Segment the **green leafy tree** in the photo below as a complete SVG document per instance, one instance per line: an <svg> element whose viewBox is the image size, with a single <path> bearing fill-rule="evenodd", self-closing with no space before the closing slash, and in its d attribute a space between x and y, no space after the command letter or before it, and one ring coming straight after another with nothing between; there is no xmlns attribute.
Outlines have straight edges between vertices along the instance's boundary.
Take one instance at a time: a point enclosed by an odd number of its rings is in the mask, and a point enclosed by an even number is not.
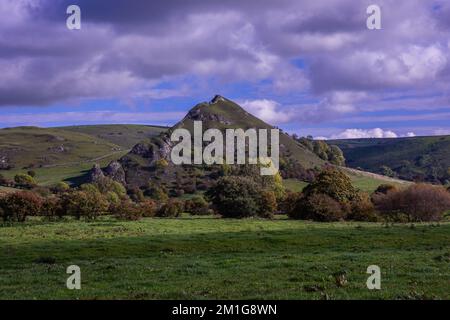
<svg viewBox="0 0 450 320"><path fill-rule="evenodd" d="M261 212L260 208L260 204L262 188L254 181L250 178L246 177L230 176L220 178L215 185L206 192L206 194L215 207L219 214L225 217L245 217L256 216Z"/></svg>
<svg viewBox="0 0 450 320"><path fill-rule="evenodd" d="M350 202L357 197L358 191L354 188L350 179L347 175L340 170L330 167L320 173L315 181L307 186L303 191L305 198L313 194L324 194L330 197L336 201L341 204Z"/></svg>

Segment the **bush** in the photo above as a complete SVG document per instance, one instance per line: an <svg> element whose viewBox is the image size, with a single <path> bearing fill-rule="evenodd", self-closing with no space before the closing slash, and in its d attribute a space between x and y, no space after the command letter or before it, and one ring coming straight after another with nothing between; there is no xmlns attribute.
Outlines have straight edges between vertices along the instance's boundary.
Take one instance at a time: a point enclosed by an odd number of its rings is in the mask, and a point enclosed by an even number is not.
<svg viewBox="0 0 450 320"><path fill-rule="evenodd" d="M159 217L179 217L183 211L183 204L181 201L174 199L170 199L167 203L162 205L159 209L157 213L158 218Z"/></svg>
<svg viewBox="0 0 450 320"><path fill-rule="evenodd" d="M395 185L387 184L381 184L375 191L374 193L377 194L386 194L390 192L394 192L398 191L398 189Z"/></svg>
<svg viewBox="0 0 450 320"><path fill-rule="evenodd" d="M51 188L54 193L62 193L66 192L70 190L70 186L67 183L63 182L59 182Z"/></svg>
<svg viewBox="0 0 450 320"><path fill-rule="evenodd" d="M169 198L168 194L165 188L162 187L152 183L149 183L148 188L147 186L146 194L152 198L153 199L162 202L166 202Z"/></svg>
<svg viewBox="0 0 450 320"><path fill-rule="evenodd" d="M357 197L358 193L356 189L353 186L349 177L341 171L333 167L329 167L324 170L320 173L315 181L307 186L303 191L305 198L313 194L322 194L326 195L330 197L339 203L342 204L350 202Z"/></svg>
<svg viewBox="0 0 450 320"><path fill-rule="evenodd" d="M279 209L282 213L290 215L295 209L296 206L298 201L302 198L303 194L300 192L294 192L288 191L285 196L284 198L279 205Z"/></svg>
<svg viewBox="0 0 450 320"><path fill-rule="evenodd" d="M262 190L260 186L254 182L251 178L234 176L227 176L219 178L219 179L214 187L210 188L206 193L207 197L210 199L218 213L225 217L235 218L257 216L260 212L260 197Z"/></svg>
<svg viewBox="0 0 450 320"><path fill-rule="evenodd" d="M145 197L143 192L140 188L136 187L133 187L128 190L128 194L132 201L137 202L141 202L145 200Z"/></svg>
<svg viewBox="0 0 450 320"><path fill-rule="evenodd" d="M133 221L138 220L142 218L142 211L139 206L139 205L133 202L128 200L124 200L119 203L120 204L115 205L111 211L111 212L117 219L124 220L128 220Z"/></svg>
<svg viewBox="0 0 450 320"><path fill-rule="evenodd" d="M5 178L1 173L0 176L0 186L6 186L9 182L7 178Z"/></svg>
<svg viewBox="0 0 450 320"><path fill-rule="evenodd" d="M211 214L211 212L209 208L209 203L201 196L197 196L185 201L185 211L193 215L207 215Z"/></svg>
<svg viewBox="0 0 450 320"><path fill-rule="evenodd" d="M27 171L27 174L30 176L34 178L36 176L36 172L34 170L31 170Z"/></svg>
<svg viewBox="0 0 450 320"><path fill-rule="evenodd" d="M64 214L60 199L56 197L49 197L44 199L41 206L40 215L44 217L49 220L54 220L58 218L62 218Z"/></svg>
<svg viewBox="0 0 450 320"><path fill-rule="evenodd" d="M19 192L11 193L0 199L0 206L2 209L3 220L6 221L24 222L27 216L35 216L39 215L42 203L42 199L34 193L29 191L21 191Z"/></svg>
<svg viewBox="0 0 450 320"><path fill-rule="evenodd" d="M17 174L16 176L15 174L14 180L17 186L18 187L22 188L26 188L30 189L37 185L37 184L33 177L30 176L26 174Z"/></svg>
<svg viewBox="0 0 450 320"><path fill-rule="evenodd" d="M127 196L127 192L124 186L120 183L111 179L112 178L106 177L102 177L98 179L97 179L95 183L94 184L101 193L104 194L108 192L113 192L117 194L121 199Z"/></svg>
<svg viewBox="0 0 450 320"><path fill-rule="evenodd" d="M156 215L156 211L157 207L155 202L151 200L146 200L138 204L139 206L139 208L143 217L153 217Z"/></svg>
<svg viewBox="0 0 450 320"><path fill-rule="evenodd" d="M296 207L294 211L290 213L289 217L295 219L311 220L321 222L325 222L338 221L344 219L345 215L339 203L335 200L329 196L324 194L313 194L308 197L301 198Z"/></svg>
<svg viewBox="0 0 450 320"><path fill-rule="evenodd" d="M450 209L450 195L443 187L424 184L416 184L399 191L375 195L373 197L376 207L387 220L391 220L403 222L405 219L409 222L434 221L438 221L442 220L444 213Z"/></svg>
<svg viewBox="0 0 450 320"><path fill-rule="evenodd" d="M75 191L70 193L64 194L61 200L62 207L65 214L74 216L77 220L83 217L87 219L95 219L99 216L107 211L109 207L109 204L106 200L98 191L94 192L79 191Z"/></svg>
<svg viewBox="0 0 450 320"><path fill-rule="evenodd" d="M360 193L358 197L351 202L350 206L350 210L346 218L348 220L358 221L371 222L375 222L379 221L379 217L371 200L368 194L364 193Z"/></svg>
<svg viewBox="0 0 450 320"><path fill-rule="evenodd" d="M260 209L259 216L266 218L272 218L277 209L277 202L275 194L275 192L271 191L263 191L261 195Z"/></svg>

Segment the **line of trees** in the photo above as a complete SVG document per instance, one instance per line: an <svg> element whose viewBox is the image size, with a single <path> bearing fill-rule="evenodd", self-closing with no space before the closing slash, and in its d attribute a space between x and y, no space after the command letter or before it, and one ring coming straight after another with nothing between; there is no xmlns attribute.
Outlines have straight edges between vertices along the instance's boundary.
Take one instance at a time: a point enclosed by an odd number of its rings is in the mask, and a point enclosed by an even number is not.
<svg viewBox="0 0 450 320"><path fill-rule="evenodd" d="M450 210L450 191L442 187L425 184L413 184L407 187L399 188L393 185L382 185L371 195L359 191L353 186L349 177L335 167L327 167L300 193L286 192L280 175L270 176L260 176L258 166L244 165L230 168L205 192L205 196L196 196L184 201L179 198L170 198L164 187L153 185L148 189L131 188L127 189L121 184L105 176L94 183L83 184L78 188L70 188L66 183L60 183L49 189L39 187L7 194L0 197L0 217L5 221L24 222L28 216L41 216L49 220L57 220L69 215L77 219L94 220L103 215L113 215L119 219L137 220L143 217L178 217L183 211L195 215L205 215L218 214L226 218L241 218L250 217L271 218L276 214L286 214L292 219L311 220L324 222L348 220L355 221L394 221L399 222L438 221L442 220L446 211Z"/></svg>

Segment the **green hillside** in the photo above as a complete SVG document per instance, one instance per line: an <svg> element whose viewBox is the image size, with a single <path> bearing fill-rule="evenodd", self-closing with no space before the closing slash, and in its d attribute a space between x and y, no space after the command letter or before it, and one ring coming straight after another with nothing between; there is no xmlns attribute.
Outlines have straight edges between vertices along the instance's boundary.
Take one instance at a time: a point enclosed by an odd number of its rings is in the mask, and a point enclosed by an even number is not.
<svg viewBox="0 0 450 320"><path fill-rule="evenodd" d="M132 148L138 142L147 138L157 135L163 131L167 130L167 127L144 125L113 124L115 125L89 125L75 126L61 127L60 129L67 131L82 133L102 139L128 149Z"/></svg>
<svg viewBox="0 0 450 320"><path fill-rule="evenodd" d="M447 183L450 178L450 136L434 136L432 137L420 137L388 139L360 139L340 140L326 141L330 144L336 145L343 151L348 166L354 168L360 168L363 170L398 177L402 179L411 180Z"/></svg>
<svg viewBox="0 0 450 320"><path fill-rule="evenodd" d="M202 120L204 130L208 128L216 128L222 130L229 128L240 128L245 130L251 128L272 130L274 127L249 113L237 104L232 101L220 96L216 96L211 102L207 102L201 103L192 108L184 119L177 124L174 128L185 128L192 132L193 130L193 121L198 120ZM312 168L323 165L324 161L318 157L304 146L298 143L285 133L280 133L280 155L284 157L295 159L306 168Z"/></svg>
<svg viewBox="0 0 450 320"><path fill-rule="evenodd" d="M105 166L111 161L116 160L125 155L134 144L141 140L158 134L166 128L161 127L137 125L98 125L94 126L80 126L53 128L20 127L0 129L0 174L11 179L15 174L32 169L37 173L37 179L40 184L48 185L61 181L75 182L91 168L95 162Z"/></svg>

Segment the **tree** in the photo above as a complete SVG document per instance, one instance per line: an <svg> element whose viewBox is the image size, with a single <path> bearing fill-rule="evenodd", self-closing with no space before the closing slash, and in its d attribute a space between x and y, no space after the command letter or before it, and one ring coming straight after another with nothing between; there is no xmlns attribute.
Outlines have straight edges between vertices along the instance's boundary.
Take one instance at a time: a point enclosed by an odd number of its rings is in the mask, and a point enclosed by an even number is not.
<svg viewBox="0 0 450 320"><path fill-rule="evenodd" d="M220 178L215 185L206 192L206 194L215 207L219 214L225 217L244 217L257 216L260 212L260 200L262 189L257 183L250 178L246 177L228 176Z"/></svg>
<svg viewBox="0 0 450 320"><path fill-rule="evenodd" d="M390 177L395 177L396 175L395 173L390 167L386 166L381 166L380 169L380 173L383 175Z"/></svg>
<svg viewBox="0 0 450 320"><path fill-rule="evenodd" d="M343 204L350 202L357 197L358 193L356 189L353 186L349 177L341 171L333 167L329 167L320 173L315 181L307 186L303 191L305 198L313 194L323 194L327 195L339 203Z"/></svg>
<svg viewBox="0 0 450 320"><path fill-rule="evenodd" d="M44 217L49 220L54 220L57 218L62 218L64 214L60 199L57 197L48 197L43 200L42 205L40 211L40 215Z"/></svg>
<svg viewBox="0 0 450 320"><path fill-rule="evenodd" d="M335 145L331 145L329 148L328 157L328 159L332 164L340 166L344 166L345 164L345 159L344 155L342 151L339 147Z"/></svg>
<svg viewBox="0 0 450 320"><path fill-rule="evenodd" d="M103 213L107 211L109 205L105 198L101 195L99 191L90 192L82 191L76 191L69 193L62 195L62 207L65 213L73 216L77 219L84 217L87 219L95 219Z"/></svg>
<svg viewBox="0 0 450 320"><path fill-rule="evenodd" d="M34 178L27 174L17 174L16 176L15 174L14 180L17 186L23 188L28 188L30 189L37 185L37 184Z"/></svg>
<svg viewBox="0 0 450 320"><path fill-rule="evenodd" d="M275 193L272 191L263 191L261 195L260 209L259 216L267 218L272 218L277 209L277 199Z"/></svg>
<svg viewBox="0 0 450 320"><path fill-rule="evenodd" d="M27 216L35 216L39 215L42 203L42 199L34 193L29 191L21 191L19 192L11 193L0 199L0 206L2 210L3 218L4 221L9 221L24 222Z"/></svg>
<svg viewBox="0 0 450 320"><path fill-rule="evenodd" d="M185 211L193 215L207 215L211 213L209 207L209 203L205 200L203 196L197 196L185 201Z"/></svg>
<svg viewBox="0 0 450 320"><path fill-rule="evenodd" d="M342 209L341 205L335 200L329 196L325 194L321 193L314 193L307 197L302 198L298 201L295 210L289 213L289 217L294 219L311 220L322 222L326 222L337 221L341 220L345 218L345 214Z"/></svg>
<svg viewBox="0 0 450 320"><path fill-rule="evenodd" d="M170 199L167 203L163 204L159 210L158 209L157 216L160 217L179 217L183 211L184 207L182 202L178 200L174 199Z"/></svg>

